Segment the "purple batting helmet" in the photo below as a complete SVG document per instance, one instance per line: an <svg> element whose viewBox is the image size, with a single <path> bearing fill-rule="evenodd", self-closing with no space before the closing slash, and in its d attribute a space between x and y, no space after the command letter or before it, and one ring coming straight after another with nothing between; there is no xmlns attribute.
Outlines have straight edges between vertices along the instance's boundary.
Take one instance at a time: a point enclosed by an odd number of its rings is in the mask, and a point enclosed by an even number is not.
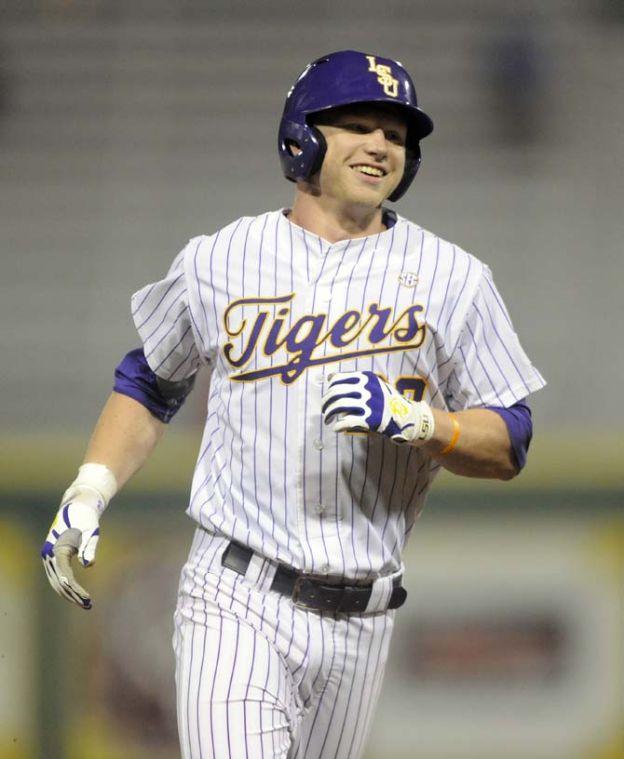
<svg viewBox="0 0 624 759"><path fill-rule="evenodd" d="M299 77L287 96L278 134L278 147L283 173L291 181L304 181L320 169L326 150L326 143L320 131L311 125L309 117L320 112L341 106L363 103L392 104L402 113L407 122L408 130L405 172L400 182L388 199L395 202L405 193L416 175L421 159L419 141L432 132L434 122L418 106L413 82L402 64L396 61L347 49L324 56L310 63ZM302 151L293 156L290 147L293 142Z"/></svg>

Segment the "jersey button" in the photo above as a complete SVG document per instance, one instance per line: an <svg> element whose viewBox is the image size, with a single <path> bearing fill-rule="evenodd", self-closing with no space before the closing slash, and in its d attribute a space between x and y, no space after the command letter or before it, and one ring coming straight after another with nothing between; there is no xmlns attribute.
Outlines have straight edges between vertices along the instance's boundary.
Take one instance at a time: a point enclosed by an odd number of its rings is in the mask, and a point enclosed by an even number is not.
<svg viewBox="0 0 624 759"><path fill-rule="evenodd" d="M325 512L326 508L324 504L318 503L315 507L315 512L320 515L321 515Z"/></svg>
<svg viewBox="0 0 624 759"><path fill-rule="evenodd" d="M330 570L330 566L328 564L324 564L321 568L321 572L324 574L329 574Z"/></svg>
<svg viewBox="0 0 624 759"><path fill-rule="evenodd" d="M323 449L324 445L321 439L315 439L313 443L314 447L319 451Z"/></svg>

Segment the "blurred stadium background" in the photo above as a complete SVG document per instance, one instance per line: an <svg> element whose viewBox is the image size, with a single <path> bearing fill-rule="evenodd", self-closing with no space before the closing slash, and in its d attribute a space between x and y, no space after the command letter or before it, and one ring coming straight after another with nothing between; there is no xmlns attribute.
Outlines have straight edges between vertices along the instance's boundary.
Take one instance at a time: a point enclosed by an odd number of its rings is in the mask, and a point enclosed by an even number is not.
<svg viewBox="0 0 624 759"><path fill-rule="evenodd" d="M422 104L437 126L423 145L424 161L413 191L397 206L399 212L485 259L491 266L528 353L550 383L533 401L536 435L527 472L511 483L488 483L441 476L407 550L409 602L399 615L393 655L366 759L622 759L624 755L624 414L616 398L624 375L623 318L624 4L621 0L436 0L357 0L302 2L220 0L4 0L0 4L0 209L2 368L0 487L0 759L108 759L177 757L170 641L177 575L193 529L183 512L201 426L207 377L188 403L154 459L107 512L98 566L85 580L97 599L93 612L83 616L51 594L36 555L60 493L75 474L88 434L111 386L112 367L137 340L127 310L130 293L161 275L189 237L210 232L235 217L288 205L292 190L281 177L275 152L276 128L286 91L306 63L324 52L351 47L398 58L412 72Z"/></svg>

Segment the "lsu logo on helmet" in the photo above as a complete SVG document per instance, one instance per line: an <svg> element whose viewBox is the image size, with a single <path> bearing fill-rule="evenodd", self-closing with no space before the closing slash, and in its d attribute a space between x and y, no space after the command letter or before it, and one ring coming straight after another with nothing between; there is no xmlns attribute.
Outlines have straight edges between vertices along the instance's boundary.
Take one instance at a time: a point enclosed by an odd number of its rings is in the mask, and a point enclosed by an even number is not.
<svg viewBox="0 0 624 759"><path fill-rule="evenodd" d="M391 97L398 97L398 91L399 81L392 76L392 71L390 66L377 63L375 56L366 55L366 57L369 62L369 71L377 75L377 80L382 86L385 94Z"/></svg>

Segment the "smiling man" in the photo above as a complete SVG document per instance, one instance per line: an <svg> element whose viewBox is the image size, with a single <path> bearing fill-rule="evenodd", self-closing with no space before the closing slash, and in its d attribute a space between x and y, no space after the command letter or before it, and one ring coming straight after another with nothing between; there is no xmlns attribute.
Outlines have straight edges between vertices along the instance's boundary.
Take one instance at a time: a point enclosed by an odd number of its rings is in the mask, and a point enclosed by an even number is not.
<svg viewBox="0 0 624 759"><path fill-rule="evenodd" d="M327 221L338 213L343 215L342 225L334 231L327 229L319 230L320 235L330 240L333 234L338 235L337 239L344 235L343 224L352 227L355 236L379 231L381 222L381 205L399 185L405 171L408 128L404 116L392 105L360 103L323 111L310 118L310 122L322 134L326 147L322 170L301 185L295 199L291 220L304 226L308 217L323 215ZM291 151L298 150L293 143Z"/></svg>
<svg viewBox="0 0 624 759"><path fill-rule="evenodd" d="M532 429L526 397L545 383L522 349L485 263L388 209L384 203L400 199L414 180L421 160L420 143L433 129L431 119L419 108L412 80L399 62L366 53L343 50L311 62L289 92L279 130L278 148L284 176L296 184L293 207L237 220L214 233L193 238L175 259L166 277L139 290L132 298L132 313L143 347L130 352L117 368L114 390L100 417L76 480L66 492L41 552L50 583L61 596L87 610L92 600L73 575L71 561L76 554L85 567L94 561L100 517L112 497L145 461L189 392L200 366L212 365L210 396L188 511L197 524L189 558L182 571L175 620L176 686L182 757L348 759L361 757L382 680L395 614L407 597L401 583L403 550L436 473L442 467L463 476L510 479L524 466Z"/></svg>

